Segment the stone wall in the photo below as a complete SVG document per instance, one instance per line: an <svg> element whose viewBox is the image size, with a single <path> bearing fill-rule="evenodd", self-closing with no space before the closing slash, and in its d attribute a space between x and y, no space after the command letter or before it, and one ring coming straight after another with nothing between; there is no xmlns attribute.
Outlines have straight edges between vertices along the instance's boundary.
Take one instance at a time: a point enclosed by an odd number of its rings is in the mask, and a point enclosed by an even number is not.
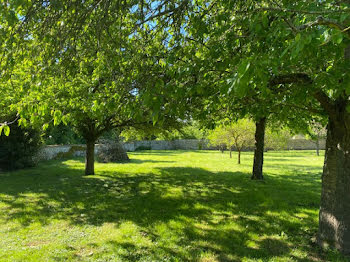
<svg viewBox="0 0 350 262"><path fill-rule="evenodd" d="M44 160L59 159L75 157L85 157L85 153L86 145L50 145L43 147L39 152L37 158L40 160ZM100 145L96 145L95 148L95 153L99 153L98 152Z"/></svg>
<svg viewBox="0 0 350 262"><path fill-rule="evenodd" d="M210 146L208 140L200 140L189 139L185 140L163 141L153 140L155 141L137 141L130 143L124 143L123 146L125 150L131 152L139 150L212 150L217 149ZM64 158L79 157L85 157L85 145L50 145L42 148L42 149L37 156L39 160L47 160ZM292 139L288 141L288 145L286 149L291 150L316 150L316 144L311 141L303 139ZM325 149L325 140L320 141L320 149ZM95 153L97 153L102 146L97 144L95 147Z"/></svg>
<svg viewBox="0 0 350 262"><path fill-rule="evenodd" d="M288 150L316 150L316 143L312 141L304 139L290 139L288 142ZM325 140L320 140L319 144L320 148L320 149L324 150L325 148Z"/></svg>
<svg viewBox="0 0 350 262"><path fill-rule="evenodd" d="M162 140L142 141L137 141L129 143L124 143L124 148L128 151L135 151L144 149L159 150L193 150L210 149L214 149L209 146L209 141L205 140L185 139L181 140L177 140L169 141Z"/></svg>

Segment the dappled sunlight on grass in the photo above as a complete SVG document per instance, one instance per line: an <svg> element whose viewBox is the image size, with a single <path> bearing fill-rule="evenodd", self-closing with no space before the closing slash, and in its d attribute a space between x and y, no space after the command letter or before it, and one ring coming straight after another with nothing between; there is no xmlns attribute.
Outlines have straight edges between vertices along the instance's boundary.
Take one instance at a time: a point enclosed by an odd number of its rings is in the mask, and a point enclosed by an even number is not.
<svg viewBox="0 0 350 262"><path fill-rule="evenodd" d="M312 239L317 231L321 176L323 157L316 157L313 152L268 152L266 157L265 182L257 182L249 180L253 154L249 152L243 154L242 165L236 165L236 158L230 159L226 153L204 151L198 152L174 151L145 151L130 154L131 162L126 164L110 164L96 163L96 176L83 177L84 162L80 159L42 163L39 167L11 173L0 174L0 260L16 260L37 261L41 259L60 261L72 260L97 261L215 261L315 261L342 260L341 256L333 252L322 253L314 245Z"/></svg>

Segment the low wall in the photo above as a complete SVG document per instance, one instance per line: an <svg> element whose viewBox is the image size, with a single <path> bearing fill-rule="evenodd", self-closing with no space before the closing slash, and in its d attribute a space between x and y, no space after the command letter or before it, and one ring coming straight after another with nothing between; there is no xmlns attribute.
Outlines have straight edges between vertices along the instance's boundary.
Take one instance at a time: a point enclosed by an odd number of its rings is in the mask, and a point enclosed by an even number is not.
<svg viewBox="0 0 350 262"><path fill-rule="evenodd" d="M202 150L215 149L208 146L209 142L205 140L193 140L189 139L187 140L161 141L156 140L148 141L137 141L130 143L124 143L123 146L125 150L131 152L139 150ZM77 157L84 157L86 145L49 145L42 148L37 156L39 160L47 160L64 158ZM95 147L95 153L98 153L101 147L98 143Z"/></svg>
<svg viewBox="0 0 350 262"><path fill-rule="evenodd" d="M185 139L181 140L177 140L169 141L161 140L141 141L137 141L129 143L125 143L123 144L124 148L128 151L135 151L143 149L160 150L204 150L213 149L213 148L209 146L209 141L205 140Z"/></svg>
<svg viewBox="0 0 350 262"><path fill-rule="evenodd" d="M123 146L125 150L131 152L139 150L207 150L212 150L217 149L210 146L208 140L183 139L185 140L163 141L154 140L150 141L137 141L130 143L124 143ZM49 145L44 147L43 147L37 156L39 160L47 160L64 158L79 157L85 157L85 145ZM287 150L316 150L316 144L311 141L303 139L292 139L288 141ZM325 149L325 142L323 139L320 143L320 149ZM95 147L95 153L98 153L101 147L98 143Z"/></svg>
<svg viewBox="0 0 350 262"><path fill-rule="evenodd" d="M37 158L40 160L44 160L59 159L63 158L80 157L85 157L86 152L85 154L86 145L50 145L43 147L39 152ZM96 145L95 148L95 154L98 153L99 149L100 149L100 145Z"/></svg>
<svg viewBox="0 0 350 262"><path fill-rule="evenodd" d="M288 142L287 149L290 150L316 150L316 143L312 141L304 139L290 139ZM323 150L325 149L325 140L320 140L319 143L319 148Z"/></svg>

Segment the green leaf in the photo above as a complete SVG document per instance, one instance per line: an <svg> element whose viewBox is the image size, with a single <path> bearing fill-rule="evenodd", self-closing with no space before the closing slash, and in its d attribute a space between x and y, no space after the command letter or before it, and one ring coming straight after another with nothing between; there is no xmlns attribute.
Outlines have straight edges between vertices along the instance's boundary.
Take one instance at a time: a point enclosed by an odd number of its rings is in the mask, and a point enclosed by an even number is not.
<svg viewBox="0 0 350 262"><path fill-rule="evenodd" d="M10 127L8 125L4 125L3 128L5 136L9 136L10 132Z"/></svg>
<svg viewBox="0 0 350 262"><path fill-rule="evenodd" d="M62 117L62 115L61 111L57 110L54 112L54 125L59 125L61 121Z"/></svg>
<svg viewBox="0 0 350 262"><path fill-rule="evenodd" d="M347 13L343 13L340 17L340 21L343 22L347 19L349 15Z"/></svg>
<svg viewBox="0 0 350 262"><path fill-rule="evenodd" d="M248 70L250 66L250 61L248 60L244 60L246 61L242 62L238 68L237 72L238 72L239 77L242 77Z"/></svg>
<svg viewBox="0 0 350 262"><path fill-rule="evenodd" d="M283 58L292 46L293 45L289 45L283 52L281 55L281 58Z"/></svg>
<svg viewBox="0 0 350 262"><path fill-rule="evenodd" d="M321 39L323 43L324 44L328 43L330 38L330 35L328 30L326 30L322 35Z"/></svg>
<svg viewBox="0 0 350 262"><path fill-rule="evenodd" d="M343 35L342 33L337 31L338 32L335 32L332 36L332 40L335 44L339 44L342 43L343 39Z"/></svg>
<svg viewBox="0 0 350 262"><path fill-rule="evenodd" d="M153 114L152 121L154 126L155 126L158 120L159 116L159 114Z"/></svg>

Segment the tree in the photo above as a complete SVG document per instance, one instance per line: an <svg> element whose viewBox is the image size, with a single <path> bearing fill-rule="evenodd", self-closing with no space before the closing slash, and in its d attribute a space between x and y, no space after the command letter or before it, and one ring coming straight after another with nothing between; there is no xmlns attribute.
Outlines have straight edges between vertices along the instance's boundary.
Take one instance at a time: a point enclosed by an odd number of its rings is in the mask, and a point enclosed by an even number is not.
<svg viewBox="0 0 350 262"><path fill-rule="evenodd" d="M308 138L315 143L316 147L316 153L319 157L320 143L321 140L326 138L326 136L327 132L325 126L323 125L319 122L313 121L309 127L307 134L307 138Z"/></svg>
<svg viewBox="0 0 350 262"><path fill-rule="evenodd" d="M226 126L219 127L212 132L209 136L210 140L213 145L221 146L225 145L230 151L230 158L232 158L232 151L233 149L237 150L238 154L238 164L242 163L241 162L241 154L242 150L248 149L253 146L254 142L254 123L247 119L243 119L236 122Z"/></svg>
<svg viewBox="0 0 350 262"><path fill-rule="evenodd" d="M225 128L223 126L219 126L212 130L210 131L208 137L209 140L211 145L219 148L219 149L223 154L226 147L227 149L227 136Z"/></svg>
<svg viewBox="0 0 350 262"><path fill-rule="evenodd" d="M37 70L35 76L32 80L30 92L22 99L17 108L23 120L29 119L33 122L40 123L45 118L56 125L62 122L73 127L79 136L83 137L86 143L86 156L85 175L94 174L94 149L97 139L109 130L118 129L146 124L161 124L166 119L172 119L170 106L164 98L162 89L168 77L163 59L166 54L166 39L169 32L157 31L152 31L149 24L141 20L136 12L130 11L136 3L127 1L121 6L117 3L103 2L92 6L88 3L77 3L73 4L69 1L51 4L44 7L34 4L27 6L24 2L22 8L28 8L23 20L18 22L18 31L29 33L28 51ZM56 12L64 14L58 22L51 23ZM49 124L45 123L42 128L47 128ZM77 22L76 17L83 18ZM134 26L140 21L140 26Z"/></svg>
<svg viewBox="0 0 350 262"><path fill-rule="evenodd" d="M288 144L289 138L290 140L292 136L290 131L289 130L285 128L279 129L268 127L266 131L266 137L265 139L266 149L279 150L286 150Z"/></svg>
<svg viewBox="0 0 350 262"><path fill-rule="evenodd" d="M241 154L242 150L247 149L253 145L254 141L254 124L250 121L246 119L242 119L234 123L227 127L226 131L227 133L227 144L230 149L230 157L231 155L231 151L233 147L238 153L238 164L242 163L241 162Z"/></svg>
<svg viewBox="0 0 350 262"><path fill-rule="evenodd" d="M77 61L74 75L68 76L57 75L46 81L43 88L40 93L26 98L22 103L22 108L26 106L26 110L21 112L22 117L30 118L33 113L40 116L40 112L43 112L42 117L50 111L54 124L58 124L62 121L66 124L70 124L79 135L83 137L86 143L86 159L85 174L88 175L94 174L94 158L95 144L97 140L103 133L113 129L150 122L152 118L139 100L140 95L131 93L136 88L131 77L132 71L124 72L125 68L117 65L121 62L122 56L127 57L126 52L122 52L118 60L116 52L113 57L97 53L98 60L92 53L90 57L86 52L82 60ZM111 67L112 59L117 62L115 67ZM39 105L34 104L33 98L40 101ZM43 128L47 127L46 123Z"/></svg>
<svg viewBox="0 0 350 262"><path fill-rule="evenodd" d="M322 191L318 240L321 245L328 244L337 248L344 253L350 253L350 197L348 190L350 183L350 154L350 133L349 86L350 50L349 11L350 3L346 1L255 1L206 1L202 4L200 13L188 23L193 22L188 37L199 43L199 50L205 49L210 44L216 45L211 50L210 56L217 65L212 65L210 61L206 63L213 66L212 71L222 71L221 78L216 81L222 83L222 88L226 88L228 95L233 89L244 97L259 89L261 97L267 97L273 89L289 93L293 99L289 106L295 108L299 108L307 112L328 118L326 153L322 182ZM232 63L232 56L236 58L237 63ZM200 22L202 29L196 31ZM204 17L199 22L195 22L199 17ZM211 42L210 38L217 40Z"/></svg>
<svg viewBox="0 0 350 262"><path fill-rule="evenodd" d="M221 5L220 1L203 1L197 2L198 6L193 7L194 12L186 22L184 38L181 48L174 48L172 56L181 57L177 63L178 73L175 78L178 83L188 87L188 92L185 96L192 101L191 113L197 120L207 122L209 126L217 122L229 120L233 121L243 118L251 118L256 124L256 149L254 155L254 161L252 179L263 179L262 171L263 165L264 140L266 123L275 121L284 122L298 122L301 117L301 122L311 118L310 112L304 109L310 109L308 105L304 106L299 104L298 95L294 90L286 90L283 83L277 87L275 81L269 81L269 76L255 69L264 68L263 60L257 59L253 61L244 51L257 48L261 53L269 53L270 45L263 40L257 42L254 36L256 35L255 28L247 28L247 24L239 25L229 21L236 21L232 13L234 4ZM237 15L237 19L244 17L243 12ZM262 83L253 80L260 79ZM243 35L245 29L248 33ZM256 86L261 83L261 87ZM313 110L318 112L318 108Z"/></svg>

